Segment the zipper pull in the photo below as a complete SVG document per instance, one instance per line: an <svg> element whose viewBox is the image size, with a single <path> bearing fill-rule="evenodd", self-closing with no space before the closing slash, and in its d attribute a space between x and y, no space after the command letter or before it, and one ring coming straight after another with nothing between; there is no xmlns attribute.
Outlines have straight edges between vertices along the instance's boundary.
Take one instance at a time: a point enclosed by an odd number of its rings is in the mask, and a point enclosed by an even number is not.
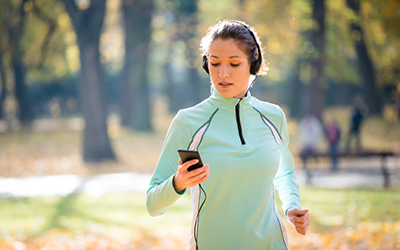
<svg viewBox="0 0 400 250"><path fill-rule="evenodd" d="M242 97L236 105L235 108L236 120L238 129L238 133L241 141L241 144L244 145L246 144L243 134L241 123L240 116L240 102L242 101Z"/></svg>

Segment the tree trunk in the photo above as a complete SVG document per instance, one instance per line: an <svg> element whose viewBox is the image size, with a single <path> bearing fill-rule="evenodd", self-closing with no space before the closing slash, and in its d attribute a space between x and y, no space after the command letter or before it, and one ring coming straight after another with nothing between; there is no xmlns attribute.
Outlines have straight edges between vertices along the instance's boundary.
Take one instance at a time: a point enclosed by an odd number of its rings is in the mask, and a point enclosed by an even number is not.
<svg viewBox="0 0 400 250"><path fill-rule="evenodd" d="M8 7L9 10L12 15L13 21L7 22L6 25L9 37L9 41L12 58L11 59L11 66L13 70L13 74L15 85L15 94L17 102L19 106L18 118L21 123L23 127L30 127L34 117L27 93L27 88L25 80L25 65L23 64L23 60L25 53L21 41L24 34L26 17L25 6L27 0L23 0L19 5L17 11L15 11L13 6L9 4Z"/></svg>
<svg viewBox="0 0 400 250"><path fill-rule="evenodd" d="M14 77L15 87L15 96L18 101L19 107L19 114L18 116L22 126L29 128L33 119L33 115L30 103L28 98L26 85L25 80L25 68L22 61L22 58L17 57L12 60L12 65Z"/></svg>
<svg viewBox="0 0 400 250"><path fill-rule="evenodd" d="M293 75L291 79L290 90L291 88L289 99L287 100L289 104L290 114L291 118L300 118L302 105L301 104L301 95L303 88L303 84L300 79L300 65L302 60L299 54L293 71Z"/></svg>
<svg viewBox="0 0 400 250"><path fill-rule="evenodd" d="M106 0L91 1L90 7L84 10L79 10L75 4L74 0L62 0L65 4L67 11L70 16L77 35L80 54L81 67L79 87L85 125L83 139L83 157L86 162L96 162L104 160L114 160L115 158L107 132L107 126L106 122L107 118L106 105L104 89L104 85L100 60L99 43L105 12L105 4Z"/></svg>
<svg viewBox="0 0 400 250"><path fill-rule="evenodd" d="M3 62L3 50L4 49L0 48L0 120L5 119L4 104L5 100L7 96L7 90L6 75L5 68Z"/></svg>
<svg viewBox="0 0 400 250"><path fill-rule="evenodd" d="M180 100L177 93L178 91L177 83L174 80L172 76L172 62L173 52L172 54L173 44L176 38L174 38L176 34L170 34L171 36L167 42L166 47L166 56L163 62L164 76L164 80L165 84L164 87L164 91L166 94L169 100L168 106L168 110L172 113L176 113L179 109L181 106Z"/></svg>
<svg viewBox="0 0 400 250"><path fill-rule="evenodd" d="M149 46L151 38L151 26L152 16L154 8L154 4L152 0L137 0L131 1L125 0L123 4L124 21L126 34L125 37L125 63L123 75L121 110L122 124L136 130L145 131L152 131L151 119L152 115L149 93L148 78L147 72L148 70Z"/></svg>
<svg viewBox="0 0 400 250"><path fill-rule="evenodd" d="M382 100L379 89L377 86L376 81L373 63L370 57L365 43L364 34L363 30L360 24L361 23L360 6L360 0L347 0L347 4L354 13L356 17L356 20L352 20L350 27L350 33L353 39L354 46L356 50L357 55L359 64L359 71L363 82L364 90L364 96L365 102L369 110L373 114L382 114L383 107Z"/></svg>
<svg viewBox="0 0 400 250"><path fill-rule="evenodd" d="M308 99L309 101L309 111L314 115L320 119L322 118L322 114L325 104L324 81L325 44L325 0L313 0L313 6L312 19L317 23L316 29L311 30L310 39L314 47L314 51L311 55L310 65L311 67L311 75L309 93Z"/></svg>
<svg viewBox="0 0 400 250"><path fill-rule="evenodd" d="M184 21L186 28L183 35L183 39L186 45L186 52L185 50L187 69L187 79L185 82L185 86L188 90L186 93L187 101L186 105L191 106L199 102L202 98L201 94L202 92L201 80L198 71L198 66L200 61L202 60L199 54L199 49L197 43L193 43L197 36L196 32L198 23L197 10L197 1L192 1L191 8L188 8L188 14Z"/></svg>

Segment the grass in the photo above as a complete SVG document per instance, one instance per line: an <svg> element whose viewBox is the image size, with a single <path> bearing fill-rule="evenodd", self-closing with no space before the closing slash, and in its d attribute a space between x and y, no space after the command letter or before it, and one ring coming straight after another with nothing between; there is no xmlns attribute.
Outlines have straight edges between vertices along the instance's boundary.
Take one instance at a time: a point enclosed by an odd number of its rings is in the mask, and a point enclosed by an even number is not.
<svg viewBox="0 0 400 250"><path fill-rule="evenodd" d="M166 216L151 218L145 208L145 194L132 194L119 194L98 196L78 195L63 197L48 197L17 199L0 199L1 212L0 217L0 249L14 249L6 247L9 241L22 243L29 249L40 249L44 247L59 247L56 249L72 249L82 241L85 249L120 249L116 246L126 249L149 249L150 245L154 249L164 249L165 244L170 245L172 249L184 249L187 245L187 234L190 229L190 198L186 195L173 206ZM104 241L101 245L100 240Z"/></svg>
<svg viewBox="0 0 400 250"><path fill-rule="evenodd" d="M41 249L35 248L38 244L44 247L52 247L59 244L60 249L72 249L68 245L75 245L82 241L86 249L117 249L108 247L120 245L124 249L150 249L186 249L191 223L191 215L190 198L187 194L169 209L163 216L152 218L148 215L145 206L145 194L139 194L129 193L98 196L78 195L63 197L48 197L17 199L0 199L1 212L0 217L0 249L6 249L7 239L12 239L26 245L27 249ZM379 191L371 190L329 190L306 188L301 190L303 207L310 208L312 223L306 238L295 233L293 228L285 222L289 234L290 244L293 249L339 249L344 246L348 249L400 249L400 238L398 234L400 227L400 197L396 190ZM360 237L360 234L367 234L374 237ZM98 244L103 239L103 248ZM171 247L166 248L165 244Z"/></svg>

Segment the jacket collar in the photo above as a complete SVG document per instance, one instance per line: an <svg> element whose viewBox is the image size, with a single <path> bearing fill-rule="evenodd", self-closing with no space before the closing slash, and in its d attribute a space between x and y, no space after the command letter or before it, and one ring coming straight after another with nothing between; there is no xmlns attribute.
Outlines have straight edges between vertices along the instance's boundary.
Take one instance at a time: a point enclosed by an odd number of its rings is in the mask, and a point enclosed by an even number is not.
<svg viewBox="0 0 400 250"><path fill-rule="evenodd" d="M221 109L233 111L235 111L235 107L240 101L240 109L243 110L251 109L253 101L252 98L250 91L247 92L245 97L241 98L242 99L236 98L225 98L220 95L214 88L213 92L209 98L210 101L217 107Z"/></svg>

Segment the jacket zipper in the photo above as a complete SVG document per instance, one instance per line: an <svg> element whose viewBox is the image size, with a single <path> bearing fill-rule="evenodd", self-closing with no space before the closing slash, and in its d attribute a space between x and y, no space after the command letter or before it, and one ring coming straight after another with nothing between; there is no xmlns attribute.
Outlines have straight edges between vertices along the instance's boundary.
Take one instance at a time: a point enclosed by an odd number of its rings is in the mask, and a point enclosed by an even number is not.
<svg viewBox="0 0 400 250"><path fill-rule="evenodd" d="M246 144L243 134L241 123L240 116L240 103L242 100L241 98L238 103L237 103L235 107L236 121L238 129L238 133L241 141L241 144L244 145Z"/></svg>

